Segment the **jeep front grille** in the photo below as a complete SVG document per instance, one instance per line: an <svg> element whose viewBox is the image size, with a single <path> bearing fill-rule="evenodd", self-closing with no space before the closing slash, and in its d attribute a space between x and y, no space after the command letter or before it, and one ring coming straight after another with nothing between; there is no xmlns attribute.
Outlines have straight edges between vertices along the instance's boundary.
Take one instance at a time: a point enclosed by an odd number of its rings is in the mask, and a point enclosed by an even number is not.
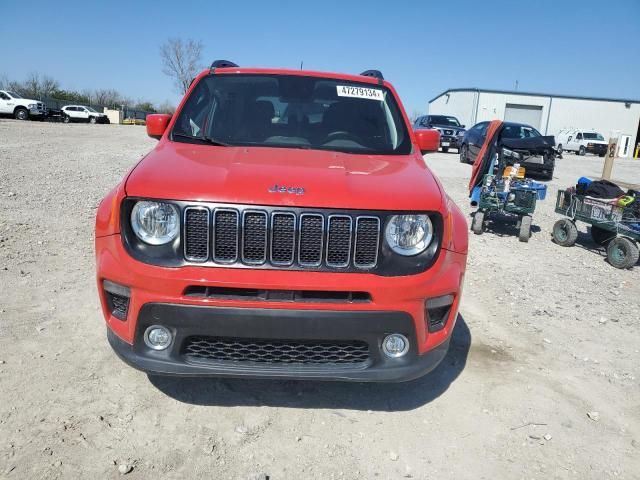
<svg viewBox="0 0 640 480"><path fill-rule="evenodd" d="M284 211L273 209L240 208L193 206L184 208L184 258L190 262L222 264L265 265L277 268L326 268L340 270L361 270L374 268L377 264L380 239L381 220L378 216L296 211Z"/></svg>

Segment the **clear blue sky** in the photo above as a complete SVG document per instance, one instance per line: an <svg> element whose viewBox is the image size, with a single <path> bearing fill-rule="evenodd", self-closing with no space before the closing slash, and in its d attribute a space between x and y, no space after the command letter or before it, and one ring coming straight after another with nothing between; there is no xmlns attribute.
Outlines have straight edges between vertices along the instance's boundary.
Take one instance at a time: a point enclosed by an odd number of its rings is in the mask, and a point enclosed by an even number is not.
<svg viewBox="0 0 640 480"><path fill-rule="evenodd" d="M408 112L425 111L428 100L447 88L466 87L512 89L517 79L520 90L640 99L640 0L581 1L565 0L492 1L442 0L437 1L365 0L279 2L275 0L201 1L59 1L4 0L2 6L0 74L22 81L27 73L35 71L52 75L67 89L115 88L128 97L156 102L178 102L171 80L162 74L158 48L169 37L193 38L205 44L203 64L220 57L242 65L299 68L301 59L308 69L357 73L368 68L379 68L398 90Z"/></svg>

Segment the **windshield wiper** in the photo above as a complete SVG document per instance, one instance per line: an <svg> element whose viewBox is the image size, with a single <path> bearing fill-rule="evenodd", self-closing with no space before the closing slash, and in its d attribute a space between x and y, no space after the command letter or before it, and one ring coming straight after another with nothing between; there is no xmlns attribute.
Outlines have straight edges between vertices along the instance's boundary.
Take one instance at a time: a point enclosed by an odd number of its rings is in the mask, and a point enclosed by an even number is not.
<svg viewBox="0 0 640 480"><path fill-rule="evenodd" d="M203 136L202 139L213 145L218 146L222 146L226 147L231 145L230 144L205 136Z"/></svg>
<svg viewBox="0 0 640 480"><path fill-rule="evenodd" d="M193 136L186 134L178 132L173 132L171 137L177 137L212 145L217 146L229 146L231 145L208 137L202 136Z"/></svg>

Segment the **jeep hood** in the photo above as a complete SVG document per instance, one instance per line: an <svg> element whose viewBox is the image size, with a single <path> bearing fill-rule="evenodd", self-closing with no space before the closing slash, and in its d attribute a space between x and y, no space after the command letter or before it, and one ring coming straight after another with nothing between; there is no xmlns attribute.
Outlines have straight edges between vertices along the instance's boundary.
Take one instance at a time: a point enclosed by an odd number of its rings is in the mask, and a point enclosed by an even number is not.
<svg viewBox="0 0 640 480"><path fill-rule="evenodd" d="M328 151L259 147L222 147L171 142L164 140L134 168L126 181L126 195L135 197L261 205L380 210L440 210L443 195L438 181L419 156L411 155L398 156L360 155ZM275 185L290 188L291 192L271 191Z"/></svg>

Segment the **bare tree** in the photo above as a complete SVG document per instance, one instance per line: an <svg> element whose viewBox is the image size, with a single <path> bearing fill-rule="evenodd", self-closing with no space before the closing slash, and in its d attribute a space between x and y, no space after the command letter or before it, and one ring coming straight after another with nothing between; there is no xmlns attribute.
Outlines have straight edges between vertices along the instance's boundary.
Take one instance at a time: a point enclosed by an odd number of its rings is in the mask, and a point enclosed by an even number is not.
<svg viewBox="0 0 640 480"><path fill-rule="evenodd" d="M5 73L1 73L0 76L0 89L8 89L9 84L9 80L7 75Z"/></svg>
<svg viewBox="0 0 640 480"><path fill-rule="evenodd" d="M121 95L116 90L112 89L99 89L94 91L91 97L93 103L99 105L111 107L115 105L119 106L122 104L121 99Z"/></svg>
<svg viewBox="0 0 640 480"><path fill-rule="evenodd" d="M158 113L173 114L175 111L176 107L171 103L167 100L166 100L161 104L157 107L157 109Z"/></svg>
<svg viewBox="0 0 640 480"><path fill-rule="evenodd" d="M22 85L22 90L27 96L35 98L41 96L41 83L39 74L37 72L29 73L26 79Z"/></svg>
<svg viewBox="0 0 640 480"><path fill-rule="evenodd" d="M59 82L50 76L44 75L42 78L40 85L41 93L43 96L48 97L52 96L52 95L61 88Z"/></svg>
<svg viewBox="0 0 640 480"><path fill-rule="evenodd" d="M160 54L163 65L163 73L172 78L178 93L183 94L187 91L192 80L201 68L201 58L203 47L202 42L189 39L184 41L182 39L170 38L160 48Z"/></svg>

